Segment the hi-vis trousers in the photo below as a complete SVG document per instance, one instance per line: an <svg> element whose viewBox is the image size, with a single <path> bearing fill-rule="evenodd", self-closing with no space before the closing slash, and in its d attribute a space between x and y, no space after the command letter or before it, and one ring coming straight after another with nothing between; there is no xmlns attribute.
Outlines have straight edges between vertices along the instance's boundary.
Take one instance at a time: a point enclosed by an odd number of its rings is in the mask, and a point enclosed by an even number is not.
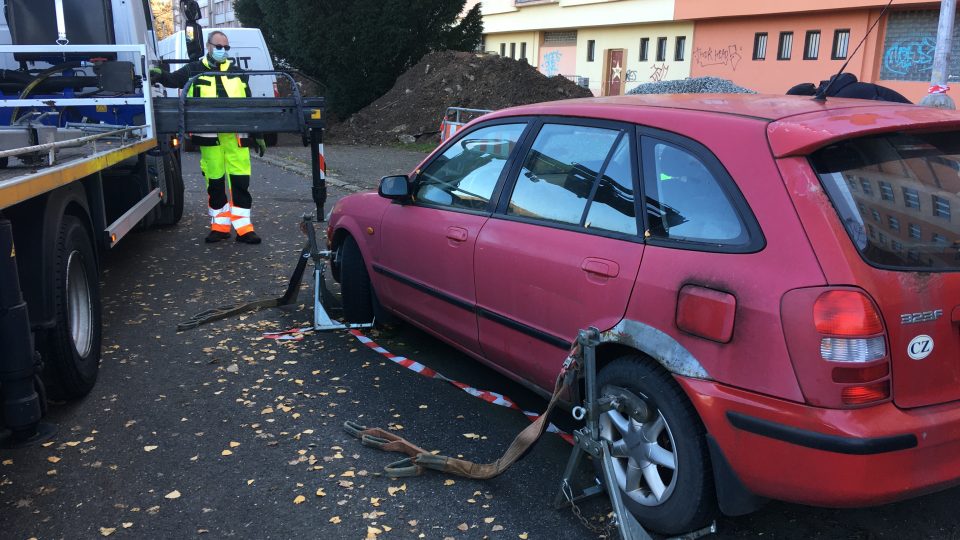
<svg viewBox="0 0 960 540"><path fill-rule="evenodd" d="M251 211L252 199L249 190L251 167L249 148L240 147L237 134L231 133L219 133L218 138L219 145L199 146L201 154L201 169L207 181L208 201L208 211L211 217L211 230L220 232L229 233L232 226L240 236L254 230L251 220ZM228 200L226 188L229 182L231 196Z"/></svg>

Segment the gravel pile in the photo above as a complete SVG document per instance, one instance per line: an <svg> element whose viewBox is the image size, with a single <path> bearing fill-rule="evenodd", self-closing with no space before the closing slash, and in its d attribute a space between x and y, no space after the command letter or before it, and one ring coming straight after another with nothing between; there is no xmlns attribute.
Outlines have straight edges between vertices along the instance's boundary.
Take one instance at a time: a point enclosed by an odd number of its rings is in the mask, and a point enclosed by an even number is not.
<svg viewBox="0 0 960 540"><path fill-rule="evenodd" d="M631 94L672 94L695 93L756 93L756 91L741 87L728 80L714 77L699 77L680 80L672 80L640 84L626 93Z"/></svg>

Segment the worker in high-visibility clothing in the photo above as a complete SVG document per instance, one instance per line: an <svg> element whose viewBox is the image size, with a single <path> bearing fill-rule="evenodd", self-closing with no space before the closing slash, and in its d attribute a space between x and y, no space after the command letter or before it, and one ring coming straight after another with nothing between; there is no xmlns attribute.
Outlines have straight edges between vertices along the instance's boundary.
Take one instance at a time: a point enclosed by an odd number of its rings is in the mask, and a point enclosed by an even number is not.
<svg viewBox="0 0 960 540"><path fill-rule="evenodd" d="M204 241L211 243L230 238L231 227L237 231L236 241L251 244L260 244L261 238L255 233L251 218L252 198L249 191L251 169L250 149L254 141L260 157L264 155L266 144L261 137L246 133L221 133L215 134L191 133L190 141L201 149L201 169L207 181L208 208L211 219L211 229ZM213 31L208 36L206 45L207 53L201 60L192 62L171 73L165 73L159 68L151 68L152 79L166 86L182 88L194 74L207 72L225 72L222 76L199 76L187 91L189 97L211 98L218 97L251 97L247 76L229 57L229 40L223 32ZM225 189L228 181L231 195L229 200Z"/></svg>

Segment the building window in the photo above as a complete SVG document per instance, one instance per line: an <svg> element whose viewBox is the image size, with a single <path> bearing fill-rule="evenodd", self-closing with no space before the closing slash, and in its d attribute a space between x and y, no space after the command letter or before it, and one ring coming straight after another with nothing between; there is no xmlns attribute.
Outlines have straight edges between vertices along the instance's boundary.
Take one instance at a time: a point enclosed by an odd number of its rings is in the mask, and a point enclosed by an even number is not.
<svg viewBox="0 0 960 540"><path fill-rule="evenodd" d="M904 203L906 207L911 208L920 209L920 203L919 194L916 190L909 188L904 187L902 188L904 199Z"/></svg>
<svg viewBox="0 0 960 540"><path fill-rule="evenodd" d="M753 52L753 60L765 60L766 54L768 35L766 32L755 34Z"/></svg>
<svg viewBox="0 0 960 540"><path fill-rule="evenodd" d="M658 40L657 46L656 61L660 62L664 62L666 58L667 42L667 37L659 37Z"/></svg>
<svg viewBox="0 0 960 540"><path fill-rule="evenodd" d="M516 43L510 43L510 58L516 58Z"/></svg>
<svg viewBox="0 0 960 540"><path fill-rule="evenodd" d="M876 210L875 209L871 209L871 214L874 221L879 223L881 221L881 217L880 213Z"/></svg>
<svg viewBox="0 0 960 540"><path fill-rule="evenodd" d="M850 29L839 29L835 30L832 50L831 59L836 60L842 60L847 58L849 46L850 34Z"/></svg>
<svg viewBox="0 0 960 540"><path fill-rule="evenodd" d="M520 59L525 60L526 60L527 56L527 50L526 52L527 46L527 44L528 43L524 42L520 44Z"/></svg>
<svg viewBox="0 0 960 540"><path fill-rule="evenodd" d="M675 52L674 61L683 61L684 59L686 36L677 36L675 39Z"/></svg>
<svg viewBox="0 0 960 540"><path fill-rule="evenodd" d="M649 43L649 38L641 38L640 42L639 51L639 60L643 62L648 61Z"/></svg>
<svg viewBox="0 0 960 540"><path fill-rule="evenodd" d="M804 51L804 60L815 60L819 57L820 35L820 30L812 30L806 32Z"/></svg>
<svg viewBox="0 0 960 540"><path fill-rule="evenodd" d="M501 43L500 46L500 56L502 57L506 56L506 43Z"/></svg>
<svg viewBox="0 0 960 540"><path fill-rule="evenodd" d="M894 192L890 183L882 181L878 182L881 196L881 200L894 201Z"/></svg>
<svg viewBox="0 0 960 540"><path fill-rule="evenodd" d="M872 186L869 180L861 178L860 183L861 181L861 186L864 194L872 197L873 193L872 190Z"/></svg>
<svg viewBox="0 0 960 540"><path fill-rule="evenodd" d="M949 220L950 220L951 216L950 202L944 198L933 194L932 198L934 213L935 216Z"/></svg>
<svg viewBox="0 0 960 540"><path fill-rule="evenodd" d="M946 245L947 241L945 237L937 233L933 233L931 239L934 244L941 245Z"/></svg>
<svg viewBox="0 0 960 540"><path fill-rule="evenodd" d="M778 53L777 60L787 60L791 59L792 49L793 32L781 32L779 38Z"/></svg>
<svg viewBox="0 0 960 540"><path fill-rule="evenodd" d="M914 239L918 240L921 239L921 230L920 226L912 223L908 224L909 238Z"/></svg>
<svg viewBox="0 0 960 540"><path fill-rule="evenodd" d="M901 242L894 240L891 243L892 249L896 252L901 252L902 250L902 246Z"/></svg>
<svg viewBox="0 0 960 540"><path fill-rule="evenodd" d="M587 40L587 61L592 63L595 59L595 40Z"/></svg>
<svg viewBox="0 0 960 540"><path fill-rule="evenodd" d="M899 218L892 216L888 216L888 224L890 229L895 232L900 232L900 227Z"/></svg>
<svg viewBox="0 0 960 540"><path fill-rule="evenodd" d="M544 32L543 37L543 44L549 46L576 46L577 42L577 31L552 31L550 32Z"/></svg>

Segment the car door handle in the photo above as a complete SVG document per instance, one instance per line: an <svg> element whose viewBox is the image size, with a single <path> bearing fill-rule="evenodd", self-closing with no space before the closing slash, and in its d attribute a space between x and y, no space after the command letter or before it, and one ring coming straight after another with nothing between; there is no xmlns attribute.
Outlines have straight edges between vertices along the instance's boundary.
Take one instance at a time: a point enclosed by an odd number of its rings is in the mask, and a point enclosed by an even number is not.
<svg viewBox="0 0 960 540"><path fill-rule="evenodd" d="M461 243L466 241L468 238L468 230L458 227L449 227L446 233L446 237L452 241Z"/></svg>
<svg viewBox="0 0 960 540"><path fill-rule="evenodd" d="M586 273L612 278L617 277L619 273L619 266L616 262L604 259L596 258L585 258L581 265L581 269Z"/></svg>

